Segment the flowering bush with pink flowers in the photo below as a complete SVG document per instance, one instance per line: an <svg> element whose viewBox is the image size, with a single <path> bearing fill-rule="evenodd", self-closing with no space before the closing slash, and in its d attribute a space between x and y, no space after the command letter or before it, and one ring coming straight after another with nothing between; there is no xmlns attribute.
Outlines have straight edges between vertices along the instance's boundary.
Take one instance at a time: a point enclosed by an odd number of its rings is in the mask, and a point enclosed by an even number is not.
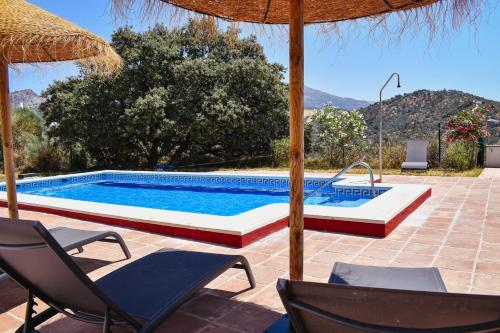
<svg viewBox="0 0 500 333"><path fill-rule="evenodd" d="M485 138L490 135L487 129L487 114L492 113L492 105L487 107L477 107L471 110L465 110L460 112L456 115L448 118L446 126L447 131L445 135L445 140L449 142L462 141L467 141L475 143L481 138Z"/></svg>
<svg viewBox="0 0 500 333"><path fill-rule="evenodd" d="M469 152L469 167L473 167L476 147L479 139L488 137L490 134L487 129L487 115L493 111L491 104L486 107L476 107L470 110L464 110L455 115L448 118L446 126L446 131L444 138L447 142L454 143L462 142L467 148Z"/></svg>

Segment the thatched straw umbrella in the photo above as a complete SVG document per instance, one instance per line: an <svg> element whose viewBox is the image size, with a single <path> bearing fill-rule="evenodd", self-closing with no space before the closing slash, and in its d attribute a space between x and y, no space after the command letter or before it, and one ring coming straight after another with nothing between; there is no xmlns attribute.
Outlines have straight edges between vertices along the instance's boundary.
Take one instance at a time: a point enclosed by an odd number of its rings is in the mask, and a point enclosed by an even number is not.
<svg viewBox="0 0 500 333"><path fill-rule="evenodd" d="M289 78L290 100L290 213L289 217L290 235L290 279L301 280L303 276L303 218L304 196L304 148L303 99L304 75L303 66L304 44L304 24L324 23L335 24L339 22L364 18L371 20L374 26L382 26L389 13L397 12L401 14L401 32L413 25L427 24L431 31L439 29L443 24L450 23L454 27L464 19L473 19L478 0L135 0L113 0L118 13L124 13L135 2L140 2L146 14L154 13L160 1L180 9L219 18L231 22L245 22L261 24L289 24Z"/></svg>
<svg viewBox="0 0 500 333"><path fill-rule="evenodd" d="M13 153L12 139L11 116L9 103L8 64L44 62L64 61L81 59L82 62L106 72L112 72L120 67L121 59L105 41L98 37L70 22L22 0L0 0L0 107L2 130L3 152L7 191L9 217L18 219Z"/></svg>

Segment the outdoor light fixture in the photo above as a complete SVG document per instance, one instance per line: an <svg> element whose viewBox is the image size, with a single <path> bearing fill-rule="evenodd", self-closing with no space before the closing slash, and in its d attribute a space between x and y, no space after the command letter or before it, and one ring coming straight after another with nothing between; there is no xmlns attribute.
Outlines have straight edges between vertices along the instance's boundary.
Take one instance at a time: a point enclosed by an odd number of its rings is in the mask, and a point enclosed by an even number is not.
<svg viewBox="0 0 500 333"><path fill-rule="evenodd" d="M382 132L383 116L382 97L382 93L385 88L392 78L395 76L397 77L397 88L401 88L400 80L400 76L399 73L395 72L390 76L380 90L379 95L379 150L379 182L382 182L383 169L382 154Z"/></svg>

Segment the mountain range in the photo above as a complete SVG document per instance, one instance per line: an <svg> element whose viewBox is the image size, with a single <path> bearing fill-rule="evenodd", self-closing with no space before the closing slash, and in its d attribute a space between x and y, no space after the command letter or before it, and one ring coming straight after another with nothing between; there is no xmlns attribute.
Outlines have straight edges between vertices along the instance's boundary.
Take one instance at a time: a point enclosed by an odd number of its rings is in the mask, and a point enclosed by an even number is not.
<svg viewBox="0 0 500 333"><path fill-rule="evenodd" d="M27 107L33 110L37 111L44 98L36 94L33 90L29 89L23 89L25 90L14 91L9 94L10 101L12 108Z"/></svg>
<svg viewBox="0 0 500 333"><path fill-rule="evenodd" d="M317 109L323 107L325 103L330 103L339 108L346 110L350 110L357 109L369 106L372 102L350 98L341 97L334 95L315 89L305 86L304 89L304 109Z"/></svg>
<svg viewBox="0 0 500 333"><path fill-rule="evenodd" d="M305 109L315 109L320 108L327 103L331 103L335 106L345 110L351 110L365 107L371 104L370 102L337 96L305 86L304 93L304 99ZM25 90L14 91L10 95L11 104L13 108L24 106L33 109L37 109L43 100L44 99L30 89L23 89Z"/></svg>

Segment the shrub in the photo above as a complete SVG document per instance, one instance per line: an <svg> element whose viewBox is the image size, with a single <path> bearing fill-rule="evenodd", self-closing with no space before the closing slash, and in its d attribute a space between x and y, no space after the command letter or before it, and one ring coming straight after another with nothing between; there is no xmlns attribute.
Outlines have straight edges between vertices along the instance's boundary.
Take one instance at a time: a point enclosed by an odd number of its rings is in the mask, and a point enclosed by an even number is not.
<svg viewBox="0 0 500 333"><path fill-rule="evenodd" d="M346 111L338 109L331 104L325 104L325 106L317 111L312 118L312 132L313 136L312 145L315 151L325 157L330 158L330 167L341 166L345 166L355 159L359 159L366 144L366 135L367 127L362 114L357 111Z"/></svg>
<svg viewBox="0 0 500 333"><path fill-rule="evenodd" d="M29 154L28 147L39 142L42 138L43 126L43 120L37 113L27 108L21 108L13 109L12 118L13 146L15 167L22 170L28 167L29 161Z"/></svg>
<svg viewBox="0 0 500 333"><path fill-rule="evenodd" d="M271 140L271 147L272 163L274 167L283 166L288 166L290 153L290 138L283 138L281 139Z"/></svg>
<svg viewBox="0 0 500 333"><path fill-rule="evenodd" d="M454 116L449 117L446 125L447 131L445 134L445 140L449 142L462 141L478 142L479 138L485 138L490 135L487 129L487 124L488 114L492 112L492 106L490 105L487 107L476 107L470 110L465 110L461 111Z"/></svg>
<svg viewBox="0 0 500 333"><path fill-rule="evenodd" d="M439 145L438 140L430 140L428 150L428 164L429 168L434 168L439 167Z"/></svg>
<svg viewBox="0 0 500 333"><path fill-rule="evenodd" d="M465 110L461 111L454 116L448 118L447 125L446 124L447 131L444 136L446 141L451 142L464 142L463 148L467 149L468 163L468 168L474 167L476 155L475 152L480 138L487 138L490 134L487 129L487 122L488 114L492 112L493 109L491 105L490 105L486 107L480 107L478 106L470 110ZM460 166L462 155L455 158L461 160L460 161ZM454 147L450 149L459 149Z"/></svg>
<svg viewBox="0 0 500 333"><path fill-rule="evenodd" d="M311 157L305 159L305 168L308 169L329 169L331 168L330 159L322 157Z"/></svg>
<svg viewBox="0 0 500 333"><path fill-rule="evenodd" d="M28 159L28 165L27 170L33 171L47 173L59 172L67 168L67 167L63 153L59 147L52 145L46 140L38 143L31 147Z"/></svg>
<svg viewBox="0 0 500 333"><path fill-rule="evenodd" d="M470 168L470 152L469 148L467 144L463 142L452 142L447 146L444 157L443 166L447 168L451 168L459 170L465 170Z"/></svg>
<svg viewBox="0 0 500 333"><path fill-rule="evenodd" d="M406 158L406 148L405 144L395 144L393 145L385 145L382 150L383 156L383 164L384 168L391 169L399 169ZM377 165L378 167L378 162Z"/></svg>

